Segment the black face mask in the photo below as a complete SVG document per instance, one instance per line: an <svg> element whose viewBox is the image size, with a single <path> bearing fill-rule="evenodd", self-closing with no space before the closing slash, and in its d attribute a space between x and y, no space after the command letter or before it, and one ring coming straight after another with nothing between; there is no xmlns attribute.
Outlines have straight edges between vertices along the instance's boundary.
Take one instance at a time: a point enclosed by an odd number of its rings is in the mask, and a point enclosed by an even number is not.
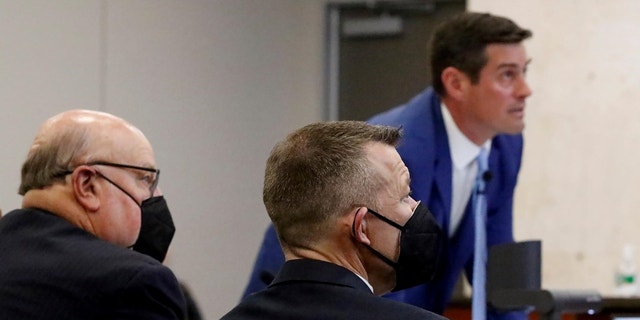
<svg viewBox="0 0 640 320"><path fill-rule="evenodd" d="M392 291L396 291L412 287L430 281L436 270L442 244L442 239L443 233L428 208L420 203L418 203L413 214L407 222L402 226L374 211L370 209L367 210L383 221L397 228L401 231L400 242L400 254L397 262L392 261L370 246L367 246L375 255L395 269L396 273L396 285Z"/></svg>
<svg viewBox="0 0 640 320"><path fill-rule="evenodd" d="M158 196L145 199L139 207L141 208L141 226L137 241L133 246L133 250L150 256L160 262L164 261L175 232L175 228L170 211L163 196ZM99 174L106 180L118 188L133 200L138 205L134 197L132 196L121 187L103 175Z"/></svg>
<svg viewBox="0 0 640 320"><path fill-rule="evenodd" d="M137 240L133 247L133 250L150 256L163 263L175 232L175 227L173 223L172 217L165 200L163 196L156 196L143 201L141 207L141 226L139 235Z"/></svg>

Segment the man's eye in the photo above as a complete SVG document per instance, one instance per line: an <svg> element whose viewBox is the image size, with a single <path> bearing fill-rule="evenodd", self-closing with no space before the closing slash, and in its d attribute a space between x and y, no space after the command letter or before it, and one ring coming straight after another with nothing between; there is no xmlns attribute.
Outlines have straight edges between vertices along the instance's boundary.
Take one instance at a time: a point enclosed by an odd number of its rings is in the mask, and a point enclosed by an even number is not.
<svg viewBox="0 0 640 320"><path fill-rule="evenodd" d="M141 180L146 181L144 182L150 185L153 183L153 179L154 180L152 175L145 175L141 177Z"/></svg>
<svg viewBox="0 0 640 320"><path fill-rule="evenodd" d="M514 79L516 77L516 73L512 71L508 71L503 73L503 78L508 79Z"/></svg>

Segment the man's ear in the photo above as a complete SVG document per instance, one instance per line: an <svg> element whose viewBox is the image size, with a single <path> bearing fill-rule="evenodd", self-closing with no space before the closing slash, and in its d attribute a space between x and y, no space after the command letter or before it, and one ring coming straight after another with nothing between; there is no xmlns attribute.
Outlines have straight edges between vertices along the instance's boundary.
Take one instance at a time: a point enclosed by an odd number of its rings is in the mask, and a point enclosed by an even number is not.
<svg viewBox="0 0 640 320"><path fill-rule="evenodd" d="M352 232L355 239L360 242L366 245L370 245L372 243L368 237L367 233L368 231L366 222L365 217L368 211L367 207L360 207L355 210L354 217L352 228Z"/></svg>
<svg viewBox="0 0 640 320"><path fill-rule="evenodd" d="M467 88L470 83L469 78L462 72L456 68L452 66L445 68L441 74L441 79L444 86L446 92L448 96L456 100L462 100L464 97Z"/></svg>
<svg viewBox="0 0 640 320"><path fill-rule="evenodd" d="M98 210L100 206L100 199L98 195L101 190L100 186L97 182L98 175L95 170L88 166L80 166L75 169L71 177L71 181L74 195L79 204L83 206L87 211L94 212Z"/></svg>

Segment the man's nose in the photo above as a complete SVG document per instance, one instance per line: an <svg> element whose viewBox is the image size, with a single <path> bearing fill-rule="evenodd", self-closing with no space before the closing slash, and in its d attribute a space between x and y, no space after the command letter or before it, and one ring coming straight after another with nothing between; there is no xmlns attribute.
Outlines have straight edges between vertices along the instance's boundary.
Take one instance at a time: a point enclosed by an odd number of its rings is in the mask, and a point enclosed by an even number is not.
<svg viewBox="0 0 640 320"><path fill-rule="evenodd" d="M522 78L519 82L518 87L516 92L519 98L525 99L525 98L529 97L532 93L532 91L529 85L526 80L527 79Z"/></svg>

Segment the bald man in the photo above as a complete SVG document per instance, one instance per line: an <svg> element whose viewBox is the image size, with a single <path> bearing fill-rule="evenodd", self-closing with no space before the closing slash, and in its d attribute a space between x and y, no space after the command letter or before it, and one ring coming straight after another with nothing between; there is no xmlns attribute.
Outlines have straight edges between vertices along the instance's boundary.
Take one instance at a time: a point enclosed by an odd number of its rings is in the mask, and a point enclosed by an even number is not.
<svg viewBox="0 0 640 320"><path fill-rule="evenodd" d="M35 138L23 165L19 192L23 197L22 208L7 213L0 221L0 319L184 319L186 305L177 280L173 273L161 263L174 232L170 213L158 187L159 171L156 167L152 147L142 132L124 120L109 114L90 110L71 110L52 117L42 125Z"/></svg>

